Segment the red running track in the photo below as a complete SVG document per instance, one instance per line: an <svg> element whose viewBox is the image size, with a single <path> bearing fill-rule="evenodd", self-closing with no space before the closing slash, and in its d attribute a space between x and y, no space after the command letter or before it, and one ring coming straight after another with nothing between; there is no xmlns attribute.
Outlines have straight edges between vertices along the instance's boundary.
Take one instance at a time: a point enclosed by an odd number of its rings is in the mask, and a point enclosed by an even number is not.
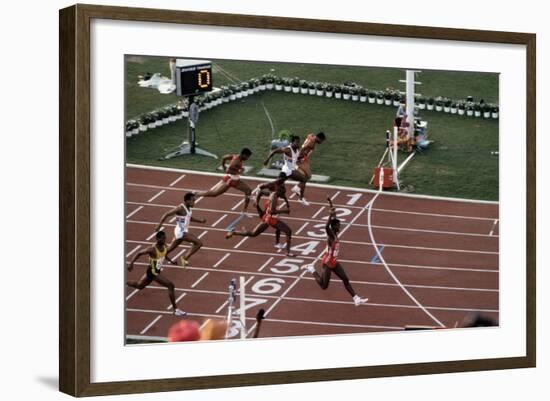
<svg viewBox="0 0 550 401"><path fill-rule="evenodd" d="M216 198L200 198L194 209L194 216L207 218L206 224L192 224L191 231L202 238L204 245L191 259L188 269L168 265L162 273L175 283L178 307L188 312L188 318L202 322L206 317L225 317L228 281L242 275L246 279L247 307L246 312L249 335L254 325L256 312L261 308L267 310L260 337L316 335L401 330L407 326L453 327L469 313L479 312L498 321L499 296L498 251L498 204L389 194L335 187L309 185L305 195L312 205L305 207L291 197L291 215L282 217L292 229L295 258L290 259L273 247L274 233L269 229L257 238L236 237L226 241L226 228L238 218L242 209L243 194L233 189ZM208 189L220 180L220 175L214 175L136 167L126 167L126 256L129 261L134 253L154 242L154 229L163 213L181 202L185 192ZM164 338L170 326L179 319L172 315L166 289L154 284L141 291L126 288L126 336L142 340ZM357 294L369 298L368 304L356 308L339 279L333 275L329 288L322 291L310 274L298 268L317 259L325 247L324 225L327 214L326 195L332 198L342 223L340 260ZM127 279L138 279L144 272L147 260L142 256ZM245 217L236 226L253 228L260 220L256 217ZM173 222L164 226L170 242L173 237ZM245 177L253 188L259 179ZM171 255L182 254L186 248L182 246ZM251 203L249 213L255 211ZM372 207L366 207L373 200Z"/></svg>

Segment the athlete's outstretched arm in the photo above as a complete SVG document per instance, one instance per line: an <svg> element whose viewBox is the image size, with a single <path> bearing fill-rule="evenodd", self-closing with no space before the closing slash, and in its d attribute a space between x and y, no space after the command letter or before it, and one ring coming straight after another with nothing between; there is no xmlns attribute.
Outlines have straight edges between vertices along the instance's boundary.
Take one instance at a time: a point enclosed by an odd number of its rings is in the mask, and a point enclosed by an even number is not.
<svg viewBox="0 0 550 401"><path fill-rule="evenodd" d="M275 154L284 153L284 148L277 148L270 152L270 153L266 159L264 160L263 165L266 166L268 165L269 161Z"/></svg>
<svg viewBox="0 0 550 401"><path fill-rule="evenodd" d="M153 255L153 251L154 253L153 247L150 247L140 252L136 253L130 262L128 266L128 271L132 271L134 266L135 261L140 257L144 255L154 256Z"/></svg>
<svg viewBox="0 0 550 401"><path fill-rule="evenodd" d="M205 223L206 223L207 220L204 218L196 218L192 216L191 219L192 222Z"/></svg>
<svg viewBox="0 0 550 401"><path fill-rule="evenodd" d="M180 207L178 206L167 212L162 216L160 221L156 228L155 227L155 231L159 231L162 225L166 219L175 215L179 211Z"/></svg>

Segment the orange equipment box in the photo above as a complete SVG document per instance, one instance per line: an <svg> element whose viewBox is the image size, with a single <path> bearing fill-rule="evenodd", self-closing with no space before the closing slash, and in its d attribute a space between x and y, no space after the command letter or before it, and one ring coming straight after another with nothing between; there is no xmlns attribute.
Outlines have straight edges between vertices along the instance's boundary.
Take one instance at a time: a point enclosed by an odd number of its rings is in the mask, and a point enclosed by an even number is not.
<svg viewBox="0 0 550 401"><path fill-rule="evenodd" d="M393 187L393 169L389 168L376 167L374 170L374 177L373 184L375 188L379 188L380 179L382 178L382 189L388 189ZM380 178L381 173L384 175Z"/></svg>

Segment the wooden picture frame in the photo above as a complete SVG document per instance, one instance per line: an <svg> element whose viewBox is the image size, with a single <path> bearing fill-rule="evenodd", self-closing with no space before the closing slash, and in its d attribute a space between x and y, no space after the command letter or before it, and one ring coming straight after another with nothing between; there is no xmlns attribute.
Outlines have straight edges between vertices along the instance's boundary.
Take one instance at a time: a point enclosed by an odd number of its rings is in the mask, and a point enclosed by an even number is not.
<svg viewBox="0 0 550 401"><path fill-rule="evenodd" d="M353 22L163 10L86 5L76 5L60 11L59 21L60 31L60 204L60 270L59 385L60 391L75 396L87 396L243 386L368 378L530 367L536 366L536 278L535 265L536 167L535 163L536 101L536 36L532 34ZM93 19L101 19L226 27L233 27L368 35L386 37L447 40L521 45L526 47L527 94L526 145L527 149L526 184L527 225L526 230L526 324L525 328L526 356L518 357L340 368L266 373L235 374L184 378L92 383L90 379L91 350L90 315L90 217L91 213L90 178L90 106L90 24Z"/></svg>

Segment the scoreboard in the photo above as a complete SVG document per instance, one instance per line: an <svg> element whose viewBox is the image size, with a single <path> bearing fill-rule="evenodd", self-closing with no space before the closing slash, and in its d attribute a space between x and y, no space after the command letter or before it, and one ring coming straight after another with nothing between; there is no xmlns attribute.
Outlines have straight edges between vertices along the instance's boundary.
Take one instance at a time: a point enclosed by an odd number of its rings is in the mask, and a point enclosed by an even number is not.
<svg viewBox="0 0 550 401"><path fill-rule="evenodd" d="M212 62L205 60L197 60L177 59L175 67L175 78L176 92L178 96L198 95L198 94L211 91L213 86L212 73Z"/></svg>

